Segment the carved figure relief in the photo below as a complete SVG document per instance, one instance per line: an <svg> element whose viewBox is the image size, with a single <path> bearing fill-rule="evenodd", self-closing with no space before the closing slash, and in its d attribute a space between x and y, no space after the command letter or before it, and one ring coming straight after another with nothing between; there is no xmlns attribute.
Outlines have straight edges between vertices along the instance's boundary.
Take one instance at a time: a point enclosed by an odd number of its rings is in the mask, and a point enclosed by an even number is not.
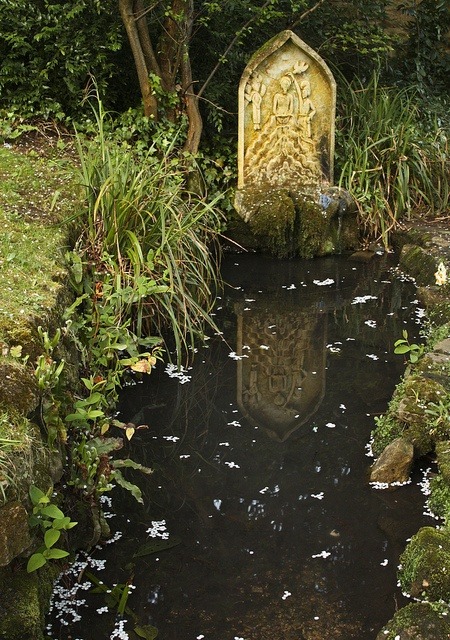
<svg viewBox="0 0 450 640"><path fill-rule="evenodd" d="M261 127L261 103L266 91L266 87L262 80L261 74L255 74L246 86L245 91L245 98L247 102L252 104L252 109L253 125L255 130L259 130Z"/></svg>
<svg viewBox="0 0 450 640"><path fill-rule="evenodd" d="M239 115L240 119L239 138L239 188L249 185L260 186L268 185L274 187L316 185L331 179L334 127L335 84L330 72L319 56L289 30L274 38L256 54L247 66L241 81Z"/></svg>

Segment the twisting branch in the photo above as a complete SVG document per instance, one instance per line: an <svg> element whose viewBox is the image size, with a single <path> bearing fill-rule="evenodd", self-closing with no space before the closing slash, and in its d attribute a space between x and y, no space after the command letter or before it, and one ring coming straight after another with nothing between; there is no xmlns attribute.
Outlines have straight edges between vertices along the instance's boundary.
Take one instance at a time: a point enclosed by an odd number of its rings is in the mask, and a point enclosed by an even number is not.
<svg viewBox="0 0 450 640"><path fill-rule="evenodd" d="M255 20L255 15L245 23L245 24L236 34L228 46L224 53L220 56L218 61L203 84L198 93L198 97L201 97L211 80L226 58L228 54L247 27ZM267 0L260 9L263 9L270 4L271 4L272 0Z"/></svg>
<svg viewBox="0 0 450 640"><path fill-rule="evenodd" d="M300 15L298 19L292 23L289 27L291 29L295 27L301 22L310 14L320 7L325 1L326 0L318 0L318 2L313 6Z"/></svg>

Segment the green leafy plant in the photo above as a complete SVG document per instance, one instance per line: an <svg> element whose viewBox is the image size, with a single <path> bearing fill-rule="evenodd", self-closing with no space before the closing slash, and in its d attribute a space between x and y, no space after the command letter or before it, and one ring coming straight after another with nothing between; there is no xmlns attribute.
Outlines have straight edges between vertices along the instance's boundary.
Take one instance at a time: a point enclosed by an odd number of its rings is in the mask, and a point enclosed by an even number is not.
<svg viewBox="0 0 450 640"><path fill-rule="evenodd" d="M51 501L50 496L52 491L51 487L46 494L34 485L30 487L29 493L33 508L32 514L29 518L29 524L31 528L35 528L39 527L43 535L43 543L36 552L31 555L27 564L27 572L31 572L35 571L46 564L50 560L58 560L66 557L70 554L62 549L55 547L55 545L59 540L63 531L73 528L78 523L72 521Z"/></svg>
<svg viewBox="0 0 450 640"><path fill-rule="evenodd" d="M424 104L414 87L401 88L381 84L380 71L375 71L367 85L357 79L350 84L341 77L342 97L340 103L341 112L337 120L337 164L340 174L338 183L355 197L362 225L367 236L389 246L391 233L397 226L402 217L409 217L413 210L425 210L429 213L445 210L450 200L450 190L448 146L448 135L436 119L428 120L424 115Z"/></svg>
<svg viewBox="0 0 450 640"><path fill-rule="evenodd" d="M175 138L167 145L162 155L157 141L144 153L135 154L130 147L125 147L106 134L105 123L108 118L99 99L98 106L94 111L97 123L97 137L89 141L76 138L81 165L81 174L86 196L86 210L78 220L84 227L78 245L83 263L91 265L92 289L88 295L97 295L97 304L101 307L98 290L106 301L116 305L117 314L131 320L130 327L139 340L144 333L173 336L178 361L193 346L196 338L203 335L205 326L216 328L210 314L217 290L220 285L214 240L221 228L222 218L217 205L222 196L218 194L212 201L188 191L186 185L191 171L182 158L174 152Z"/></svg>
<svg viewBox="0 0 450 640"><path fill-rule="evenodd" d="M403 330L402 334L403 338L397 340L394 344L394 354L408 354L409 360L412 363L416 363L421 356L424 352L424 345L421 344L411 343L408 338L408 334L407 330Z"/></svg>

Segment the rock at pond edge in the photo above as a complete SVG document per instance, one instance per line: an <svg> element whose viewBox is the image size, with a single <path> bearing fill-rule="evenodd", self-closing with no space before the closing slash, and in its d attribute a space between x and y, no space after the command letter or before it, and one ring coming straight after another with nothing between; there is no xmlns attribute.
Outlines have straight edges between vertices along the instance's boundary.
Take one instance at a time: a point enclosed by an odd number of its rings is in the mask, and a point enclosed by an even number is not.
<svg viewBox="0 0 450 640"><path fill-rule="evenodd" d="M414 448L412 444L402 437L396 439L386 447L371 469L370 476L370 482L383 483L383 484L404 483L408 480L411 468L414 458Z"/></svg>

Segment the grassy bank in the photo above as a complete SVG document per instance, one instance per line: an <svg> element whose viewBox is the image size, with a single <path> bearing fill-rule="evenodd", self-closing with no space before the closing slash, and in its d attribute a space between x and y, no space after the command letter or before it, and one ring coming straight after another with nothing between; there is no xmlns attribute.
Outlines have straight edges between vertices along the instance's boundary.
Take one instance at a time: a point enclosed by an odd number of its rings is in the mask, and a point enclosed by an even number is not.
<svg viewBox="0 0 450 640"><path fill-rule="evenodd" d="M0 581L1 589L0 638L42 638L43 614L54 574L51 569L40 574L26 574L26 561L19 557L34 545L28 524L28 491L31 484L50 490L62 474L62 456L50 450L35 419L39 411L40 393L33 371L36 361L43 349L38 327L51 332L60 324L63 311L70 300L63 257L69 243L68 228L61 223L81 202L75 178L74 162L57 138L38 137L13 145L4 144L0 148L0 277L2 288L0 307ZM72 376L76 375L76 364L72 358ZM71 362L70 353L60 354Z"/></svg>

